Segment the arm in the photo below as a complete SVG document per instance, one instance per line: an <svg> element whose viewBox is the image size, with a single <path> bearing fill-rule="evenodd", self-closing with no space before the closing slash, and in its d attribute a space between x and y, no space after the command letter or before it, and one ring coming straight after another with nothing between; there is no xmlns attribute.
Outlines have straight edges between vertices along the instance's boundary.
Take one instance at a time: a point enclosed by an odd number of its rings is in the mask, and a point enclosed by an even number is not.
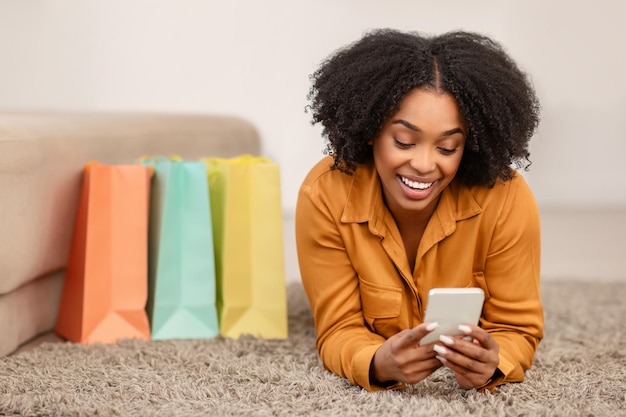
<svg viewBox="0 0 626 417"><path fill-rule="evenodd" d="M539 275L540 237L538 211L533 197L522 178L517 176L507 186L505 198L501 199L502 203L490 207L488 213L496 220L488 235L480 237L488 240L488 251L482 271L474 274L474 278L487 293L479 326L466 326L463 331L473 339L467 342L459 338L443 338L437 350L444 365L453 370L458 383L465 388L493 389L497 385L509 382L521 382L524 378L524 371L530 368L538 344L543 335L543 312L540 300Z"/></svg>
<svg viewBox="0 0 626 417"><path fill-rule="evenodd" d="M314 190L305 185L301 190L296 213L296 235L302 280L312 308L316 326L318 350L326 368L368 390L403 387L398 381L416 384L442 365L435 357L433 345L419 346L419 340L435 327L425 324L386 335L387 339L371 330L365 320L362 303L365 298L361 292L362 282L353 263L357 255L346 248L346 240L354 240L348 247L364 249L358 228L367 227L359 224L345 225L340 220L345 203L340 198L324 199L316 195ZM396 298L388 305L383 293L373 299L369 303L378 303L378 309L399 309Z"/></svg>
<svg viewBox="0 0 626 417"><path fill-rule="evenodd" d="M490 295L484 307L481 327L488 331L500 347L498 368L503 375L490 383L492 387L504 382L521 382L524 378L524 371L531 367L535 352L543 335L543 310L540 298L540 224L538 208L530 190L521 176L517 175L511 182L508 194L497 221L493 235L483 277Z"/></svg>
<svg viewBox="0 0 626 417"><path fill-rule="evenodd" d="M383 337L375 334L365 327L362 312L357 274L352 265L337 226L339 214L322 202L310 187L304 185L300 191L296 212L296 239L301 276L312 310L316 326L318 350L325 367L340 376L347 378L354 384L362 386L367 389L372 389L369 379L369 367L375 352L384 341Z"/></svg>

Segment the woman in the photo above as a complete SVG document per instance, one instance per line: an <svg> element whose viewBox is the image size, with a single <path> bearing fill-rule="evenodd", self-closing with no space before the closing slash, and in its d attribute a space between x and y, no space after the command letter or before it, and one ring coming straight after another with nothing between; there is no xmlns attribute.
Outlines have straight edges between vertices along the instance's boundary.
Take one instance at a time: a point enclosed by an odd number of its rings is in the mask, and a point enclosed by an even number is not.
<svg viewBox="0 0 626 417"><path fill-rule="evenodd" d="M322 123L329 155L312 169L301 186L296 211L296 237L301 276L315 319L318 351L326 368L368 390L398 388L421 381L442 365L452 370L460 387L492 390L499 384L522 381L543 335L543 314L539 289L540 235L538 210L530 189L510 164L528 165L528 143L539 122L539 104L529 81L495 41L475 33L454 32L432 37L390 30L376 30L328 58L313 75L309 99L314 123ZM422 322L429 290L436 287L481 287L486 294L479 325L460 326L467 337L441 337L440 341L420 347L419 340L438 325Z"/></svg>

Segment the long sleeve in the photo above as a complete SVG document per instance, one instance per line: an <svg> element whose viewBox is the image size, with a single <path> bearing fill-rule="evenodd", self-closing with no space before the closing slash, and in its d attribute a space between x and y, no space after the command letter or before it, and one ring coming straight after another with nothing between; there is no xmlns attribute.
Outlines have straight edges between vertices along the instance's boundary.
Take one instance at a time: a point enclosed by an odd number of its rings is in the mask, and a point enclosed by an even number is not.
<svg viewBox="0 0 626 417"><path fill-rule="evenodd" d="M524 371L531 367L534 355L543 334L543 311L540 298L540 222L538 210L534 199L525 182L518 176L511 181L507 196L499 214L490 242L484 270L484 277L478 277L479 280L484 278L488 295L483 311L481 326L486 329L499 344L500 370L504 375L490 384L490 389L501 383L524 381Z"/></svg>
<svg viewBox="0 0 626 417"><path fill-rule="evenodd" d="M323 201L315 196L313 189L305 185L301 188L296 211L296 235L301 277L314 315L317 334L317 343L321 359L327 368L338 375L349 379L352 383L370 390L376 388L370 386L369 369L374 353L384 341L383 337L370 331L364 324L358 278L337 226L337 211L325 205Z"/></svg>

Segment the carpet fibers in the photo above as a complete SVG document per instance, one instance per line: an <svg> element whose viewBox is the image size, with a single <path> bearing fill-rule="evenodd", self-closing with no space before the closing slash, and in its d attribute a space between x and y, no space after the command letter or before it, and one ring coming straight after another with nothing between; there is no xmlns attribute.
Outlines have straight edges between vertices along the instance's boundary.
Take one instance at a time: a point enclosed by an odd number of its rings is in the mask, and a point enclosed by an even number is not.
<svg viewBox="0 0 626 417"><path fill-rule="evenodd" d="M236 339L149 341L124 340L114 345L82 345L70 343L45 343L33 349L0 359L0 415L25 416L404 416L626 416L626 283L544 282L542 289L546 321L546 337L540 345L533 368L526 373L526 382L499 387L493 395L459 389L449 370L440 369L425 380L402 391L369 393L324 370L316 353L312 316L300 284L291 284L288 289L290 337L286 340L264 340L246 336Z"/></svg>

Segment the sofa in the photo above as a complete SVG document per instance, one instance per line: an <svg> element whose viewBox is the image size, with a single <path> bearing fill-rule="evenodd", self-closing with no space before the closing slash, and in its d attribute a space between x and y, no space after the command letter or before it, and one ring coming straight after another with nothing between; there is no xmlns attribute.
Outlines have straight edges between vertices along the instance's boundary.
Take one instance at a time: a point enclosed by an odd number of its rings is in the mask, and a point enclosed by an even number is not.
<svg viewBox="0 0 626 417"><path fill-rule="evenodd" d="M2 195L0 202L0 275L0 356L5 356L39 335L50 332L55 325L80 189L83 165L93 159L106 164L129 164L142 155L176 155L189 159L210 156L230 157L246 153L258 155L261 149L258 132L250 122L238 117L227 115L122 113L93 113L38 111L0 111L0 188Z"/></svg>

